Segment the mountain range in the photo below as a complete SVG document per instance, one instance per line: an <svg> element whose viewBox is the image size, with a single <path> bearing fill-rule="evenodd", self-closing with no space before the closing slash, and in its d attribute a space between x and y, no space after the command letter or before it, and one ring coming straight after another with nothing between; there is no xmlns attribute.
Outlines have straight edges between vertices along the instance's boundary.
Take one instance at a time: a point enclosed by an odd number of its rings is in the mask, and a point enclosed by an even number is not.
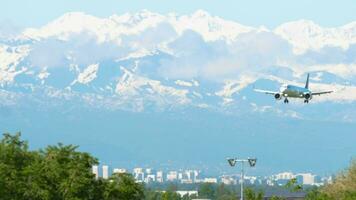
<svg viewBox="0 0 356 200"><path fill-rule="evenodd" d="M156 166L175 165L183 167L196 166L205 166L210 169L225 169L224 156L237 153L246 156L258 156L264 164L257 168L255 173L282 170L310 170L324 173L340 169L356 152L354 131L356 127L356 22L337 27L322 27L308 19L284 23L272 30L265 27L250 27L212 15L201 9L190 15L180 15L173 13L165 15L143 10L136 13L129 13L102 18L79 12L68 13L41 27L24 29L15 33L0 32L0 131L22 131L25 137L33 143L35 148L60 141L79 144L82 149L92 152L104 162L115 165L132 166L143 164ZM282 83L304 84L307 72L311 74L311 87L312 91L333 90L332 94L313 98L310 104L306 105L300 100L293 100L287 105L275 100L273 96L254 93L253 88L277 90ZM287 163L283 166L279 165L278 159Z"/></svg>

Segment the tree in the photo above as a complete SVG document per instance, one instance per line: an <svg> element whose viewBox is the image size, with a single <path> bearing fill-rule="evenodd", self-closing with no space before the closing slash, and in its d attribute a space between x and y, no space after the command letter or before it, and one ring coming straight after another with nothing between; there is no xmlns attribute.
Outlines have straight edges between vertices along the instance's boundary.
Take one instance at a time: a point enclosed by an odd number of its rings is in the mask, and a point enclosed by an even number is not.
<svg viewBox="0 0 356 200"><path fill-rule="evenodd" d="M25 176L25 170L37 159L37 155L28 151L28 143L20 140L21 133L17 133L13 136L7 133L5 133L3 138L0 144L0 195L1 199L5 200L10 199L17 199L19 200L26 199L23 194L27 191L28 185L31 180L30 177Z"/></svg>
<svg viewBox="0 0 356 200"><path fill-rule="evenodd" d="M201 184L199 188L198 193L199 198L208 198L213 199L217 198L215 196L215 189L213 184L211 183L205 183Z"/></svg>
<svg viewBox="0 0 356 200"><path fill-rule="evenodd" d="M181 200L181 199L180 195L176 192L178 187L174 184L170 184L167 188L166 190L162 195L162 200Z"/></svg>
<svg viewBox="0 0 356 200"><path fill-rule="evenodd" d="M98 164L97 159L87 153L77 151L78 146L60 144L48 147L43 150L35 151L29 151L27 142L20 139L21 133L14 134L16 135L5 134L0 143L0 200L7 200L84 200L139 200L144 199L144 189L142 185L135 182L133 178L127 174L114 175L108 180L100 179L96 179L91 170L92 166Z"/></svg>
<svg viewBox="0 0 356 200"><path fill-rule="evenodd" d="M269 199L272 200L285 200L285 198L277 196L273 196Z"/></svg>
<svg viewBox="0 0 356 200"><path fill-rule="evenodd" d="M262 191L260 191L256 193L255 192L255 191L250 188L246 188L244 191L244 193L246 200L263 200L264 194Z"/></svg>
<svg viewBox="0 0 356 200"><path fill-rule="evenodd" d="M301 185L297 183L297 179L295 178L290 179L286 184L285 187L291 191L292 192L298 192L303 190L303 189L302 185Z"/></svg>
<svg viewBox="0 0 356 200"><path fill-rule="evenodd" d="M115 174L111 176L107 184L107 185L104 196L106 200L140 200L144 199L144 188L142 184L136 183L132 175L124 173L125 174Z"/></svg>
<svg viewBox="0 0 356 200"><path fill-rule="evenodd" d="M319 188L315 187L314 187L310 189L305 197L305 200L330 200L332 199L325 194L326 193L321 192Z"/></svg>
<svg viewBox="0 0 356 200"><path fill-rule="evenodd" d="M221 199L223 196L225 199L229 196L235 196L236 198L237 194L233 194L235 193L233 192L229 189L227 188L225 184L221 183L222 184L219 184L216 190L216 195L217 199Z"/></svg>
<svg viewBox="0 0 356 200"><path fill-rule="evenodd" d="M322 187L322 192L326 194L329 197L333 199L343 200L356 199L356 160L352 160L354 161L351 161L350 167L346 170L342 172L336 177L335 181L331 184L326 185L323 189Z"/></svg>

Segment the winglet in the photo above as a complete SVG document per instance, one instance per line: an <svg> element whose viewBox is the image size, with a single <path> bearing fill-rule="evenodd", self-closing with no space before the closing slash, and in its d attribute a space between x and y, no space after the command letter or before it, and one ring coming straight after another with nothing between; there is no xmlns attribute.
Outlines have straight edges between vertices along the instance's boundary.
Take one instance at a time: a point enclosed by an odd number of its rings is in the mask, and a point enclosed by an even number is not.
<svg viewBox="0 0 356 200"><path fill-rule="evenodd" d="M309 87L309 72L307 75L306 85L305 83L305 88L308 89Z"/></svg>

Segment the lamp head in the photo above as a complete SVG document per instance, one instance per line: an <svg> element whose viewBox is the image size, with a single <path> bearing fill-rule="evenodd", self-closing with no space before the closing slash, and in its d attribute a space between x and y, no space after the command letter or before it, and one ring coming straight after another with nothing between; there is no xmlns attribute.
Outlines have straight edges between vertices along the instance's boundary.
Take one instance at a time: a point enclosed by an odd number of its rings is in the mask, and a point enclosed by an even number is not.
<svg viewBox="0 0 356 200"><path fill-rule="evenodd" d="M237 159L235 158L227 158L227 160L230 166L233 167L236 165Z"/></svg>
<svg viewBox="0 0 356 200"><path fill-rule="evenodd" d="M256 158L248 158L249 165L252 167L255 167L257 160Z"/></svg>

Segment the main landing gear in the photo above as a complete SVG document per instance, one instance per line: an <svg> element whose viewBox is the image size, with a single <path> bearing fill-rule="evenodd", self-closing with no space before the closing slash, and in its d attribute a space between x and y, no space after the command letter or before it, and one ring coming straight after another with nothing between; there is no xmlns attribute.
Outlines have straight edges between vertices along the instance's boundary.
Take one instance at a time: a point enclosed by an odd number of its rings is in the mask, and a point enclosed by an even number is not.
<svg viewBox="0 0 356 200"><path fill-rule="evenodd" d="M304 103L309 103L309 101L310 100L306 99L305 98Z"/></svg>
<svg viewBox="0 0 356 200"><path fill-rule="evenodd" d="M289 100L286 98L285 97L284 103L289 103Z"/></svg>

